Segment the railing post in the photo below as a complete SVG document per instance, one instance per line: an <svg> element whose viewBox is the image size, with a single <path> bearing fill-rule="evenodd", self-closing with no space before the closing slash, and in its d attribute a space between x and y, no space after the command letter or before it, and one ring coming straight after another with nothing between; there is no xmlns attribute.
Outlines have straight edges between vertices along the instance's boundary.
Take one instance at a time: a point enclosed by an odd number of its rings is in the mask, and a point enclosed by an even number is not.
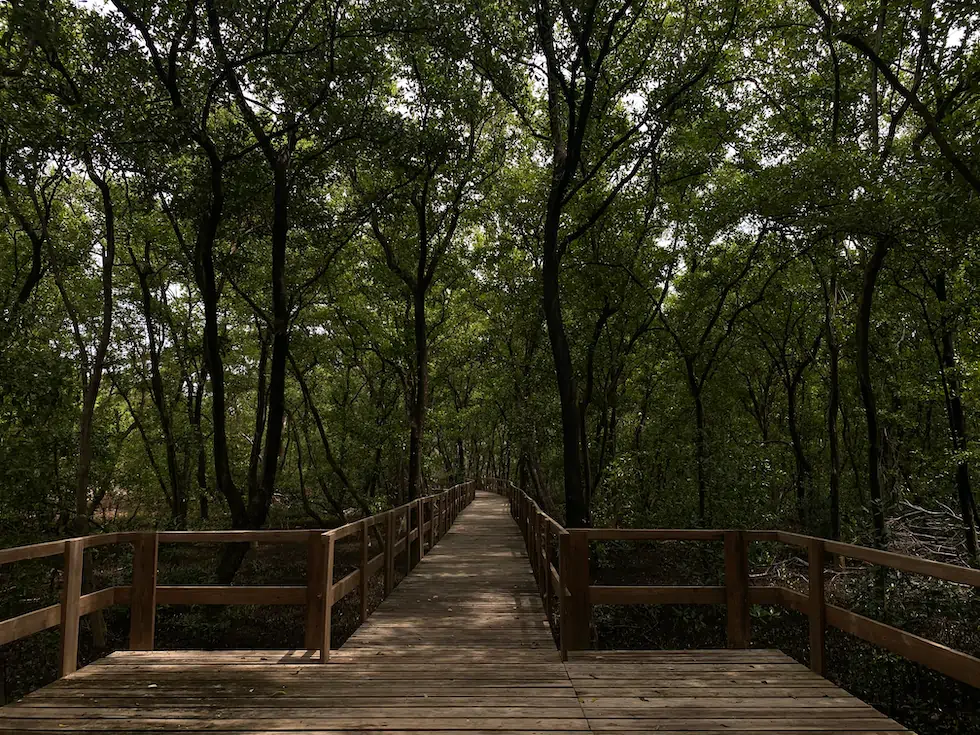
<svg viewBox="0 0 980 735"><path fill-rule="evenodd" d="M551 525L549 521L545 520L543 536L543 549L544 553L543 557L544 573L544 603L546 615L550 626L552 613L552 584L550 554L550 539Z"/></svg>
<svg viewBox="0 0 980 735"><path fill-rule="evenodd" d="M562 582L567 588L570 595L567 605L566 624L568 633L567 650L585 650L590 648L591 606L589 589L590 581L589 545L587 531L579 529L568 531L567 556Z"/></svg>
<svg viewBox="0 0 980 735"><path fill-rule="evenodd" d="M749 646L750 626L748 595L748 566L746 542L743 531L735 531L725 531L724 540L725 580L727 611L727 639L729 648L743 649Z"/></svg>
<svg viewBox="0 0 980 735"><path fill-rule="evenodd" d="M156 532L141 533L134 546L130 607L131 613L129 639L129 650L154 650L155 618L158 554L158 537Z"/></svg>
<svg viewBox="0 0 980 735"><path fill-rule="evenodd" d="M429 502L429 522L430 526L429 531L429 548L430 552L434 549L435 543L436 524L435 507L435 503L430 497Z"/></svg>
<svg viewBox="0 0 980 735"><path fill-rule="evenodd" d="M323 616L321 625L319 629L320 635L320 663L326 663L330 656L331 634L331 620L333 600L332 590L333 584L333 568L335 552L335 539L333 533L326 533L321 536L321 542L324 546L323 557L321 594L323 595Z"/></svg>
<svg viewBox="0 0 980 735"><path fill-rule="evenodd" d="M534 552L535 564L538 574L538 580L539 594L543 592L543 588L544 580L543 575L544 571L542 561L542 551L543 529L542 523L543 519L543 515L539 509L535 506L533 515L534 521Z"/></svg>
<svg viewBox="0 0 980 735"><path fill-rule="evenodd" d="M412 549L410 536L412 528L411 524L412 514L412 507L410 504L405 506L404 510L405 514L405 558L406 576L411 573L412 565Z"/></svg>
<svg viewBox="0 0 980 735"><path fill-rule="evenodd" d="M384 591L385 597L391 594L394 584L395 573L394 572L394 562L395 556L394 552L395 540L395 515L393 510L389 510L387 514L386 525L386 534L384 554Z"/></svg>
<svg viewBox="0 0 980 735"><path fill-rule="evenodd" d="M416 563L420 563L424 556L424 506L423 499L419 498L416 502L417 514L417 554Z"/></svg>
<svg viewBox="0 0 980 735"><path fill-rule="evenodd" d="M307 575L305 645L307 650L314 650L318 648L322 640L322 627L324 620L324 611L325 597L323 593L324 561L324 546L321 532L312 532L309 537L307 548Z"/></svg>
<svg viewBox="0 0 980 735"><path fill-rule="evenodd" d="M559 587L558 593L559 643L561 661L567 661L567 648L569 633L568 599L565 592L567 583L568 567L568 561L570 554L569 535L566 531L562 531L559 536L558 555Z"/></svg>
<svg viewBox="0 0 980 735"><path fill-rule="evenodd" d="M80 538L65 541L63 579L61 599L60 633L61 637L59 662L60 676L63 677L76 671L77 664L80 601L83 563L84 540Z"/></svg>
<svg viewBox="0 0 980 735"><path fill-rule="evenodd" d="M366 622L368 615L368 604L369 582L368 568L369 562L369 528L368 521L365 519L360 522L360 583L359 587L360 595L360 624Z"/></svg>
<svg viewBox="0 0 980 735"><path fill-rule="evenodd" d="M815 538L810 540L808 547L808 568L809 584L808 607L810 654L810 669L823 677L826 669L825 656L826 609L825 598L824 569L825 548L823 540Z"/></svg>

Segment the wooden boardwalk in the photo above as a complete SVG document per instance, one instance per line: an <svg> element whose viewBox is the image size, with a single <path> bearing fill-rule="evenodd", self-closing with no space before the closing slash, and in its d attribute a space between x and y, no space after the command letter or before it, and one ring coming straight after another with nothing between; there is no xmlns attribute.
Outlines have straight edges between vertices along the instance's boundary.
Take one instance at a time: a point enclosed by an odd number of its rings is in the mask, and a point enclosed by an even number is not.
<svg viewBox="0 0 980 735"><path fill-rule="evenodd" d="M556 649L519 534L501 497L481 493L450 529L448 534L326 664L307 651L118 652L0 710L0 733L128 732L233 733L469 733L555 733L559 732L674 733L761 732L817 735L900 732L903 728L778 651L579 652L563 664Z"/></svg>

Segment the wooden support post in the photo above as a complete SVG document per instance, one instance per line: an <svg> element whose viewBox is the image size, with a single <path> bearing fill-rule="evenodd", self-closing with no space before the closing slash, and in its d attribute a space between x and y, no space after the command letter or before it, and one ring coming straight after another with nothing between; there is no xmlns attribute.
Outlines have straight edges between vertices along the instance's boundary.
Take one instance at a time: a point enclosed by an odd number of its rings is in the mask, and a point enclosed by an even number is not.
<svg viewBox="0 0 980 735"><path fill-rule="evenodd" d="M405 572L406 576L411 573L412 565L412 549L410 536L411 532L412 506L407 504L404 509L405 517Z"/></svg>
<svg viewBox="0 0 980 735"><path fill-rule="evenodd" d="M76 671L77 666L80 602L83 564L84 541L80 539L71 539L65 542L62 595L61 599L60 632L61 636L59 664L60 676L63 677Z"/></svg>
<svg viewBox="0 0 980 735"><path fill-rule="evenodd" d="M156 532L140 533L134 544L133 566L130 605L131 616L130 620L129 649L148 651L154 650L155 616L158 558L158 537Z"/></svg>
<svg viewBox="0 0 980 735"><path fill-rule="evenodd" d="M416 563L420 562L424 556L424 506L423 501L421 498L416 501L417 511L417 528L418 532L417 545L417 554Z"/></svg>
<svg viewBox="0 0 980 735"><path fill-rule="evenodd" d="M333 583L333 570L335 551L335 539L333 533L326 533L321 536L321 542L324 546L323 557L321 594L323 595L323 617L320 629L320 663L325 663L329 660L331 640L331 617L333 601L332 587Z"/></svg>
<svg viewBox="0 0 980 735"><path fill-rule="evenodd" d="M429 508L429 522L430 526L429 531L429 548L430 552L434 549L435 543L436 524L435 503L430 497Z"/></svg>
<svg viewBox="0 0 980 735"><path fill-rule="evenodd" d="M543 594L543 588L544 582L542 558L542 547L543 533L542 514L535 506L533 517L534 521L534 561L538 574L538 584L539 594Z"/></svg>
<svg viewBox="0 0 980 735"><path fill-rule="evenodd" d="M544 604L546 615L551 626L552 608L552 594L553 596L550 556L550 540L551 524L545 520L543 538L543 549L544 555L543 559L544 569Z"/></svg>
<svg viewBox="0 0 980 735"><path fill-rule="evenodd" d="M567 607L568 650L585 650L591 647L591 618L589 549L587 531L579 529L568 531L568 554L562 584L566 586L570 594Z"/></svg>
<svg viewBox="0 0 980 735"><path fill-rule="evenodd" d="M527 519L526 551L528 556L533 575L537 582L538 574L537 565L535 560L534 547L533 514L529 513Z"/></svg>
<svg viewBox="0 0 980 735"><path fill-rule="evenodd" d="M305 642L305 646L308 651L316 650L320 645L322 638L322 627L324 619L324 605L326 601L323 593L324 559L325 547L323 543L321 531L311 532L307 545L307 572Z"/></svg>
<svg viewBox="0 0 980 735"><path fill-rule="evenodd" d="M395 554L394 551L396 534L395 522L396 524L396 517L393 510L387 511L386 526L386 534L384 554L384 593L385 597L391 594L394 587L395 574L394 567Z"/></svg>
<svg viewBox="0 0 980 735"><path fill-rule="evenodd" d="M562 532L559 537L559 557L558 561L559 577L558 602L559 606L559 646L561 661L567 661L569 630L568 598L565 592L567 586L568 572L568 560L570 556L570 535L566 532Z"/></svg>
<svg viewBox="0 0 980 735"><path fill-rule="evenodd" d="M369 525L367 519L360 521L360 582L359 586L360 598L360 623L364 625L368 616L368 605L369 583L370 579L368 569L370 556L369 551Z"/></svg>
<svg viewBox="0 0 980 735"><path fill-rule="evenodd" d="M825 657L826 611L825 596L824 569L825 552L823 539L811 539L808 548L808 565L809 585L808 608L810 655L810 669L824 677L826 668Z"/></svg>
<svg viewBox="0 0 980 735"><path fill-rule="evenodd" d="M749 626L748 575L747 546L743 531L726 531L724 537L725 581L727 612L727 640L729 648L742 649L748 647L750 634Z"/></svg>

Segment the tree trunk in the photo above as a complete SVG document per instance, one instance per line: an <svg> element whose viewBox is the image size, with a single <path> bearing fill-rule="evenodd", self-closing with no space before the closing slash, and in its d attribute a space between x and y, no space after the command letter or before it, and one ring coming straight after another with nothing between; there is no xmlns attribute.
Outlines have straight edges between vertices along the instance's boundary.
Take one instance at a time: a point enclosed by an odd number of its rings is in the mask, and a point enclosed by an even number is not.
<svg viewBox="0 0 980 735"><path fill-rule="evenodd" d="M692 395L695 405L696 422L695 427L695 444L697 479L698 495L699 520L703 526L707 523L708 515L706 503L707 489L706 467L707 461L707 455L705 431L705 414L701 390L693 390Z"/></svg>
<svg viewBox="0 0 980 735"><path fill-rule="evenodd" d="M211 201L200 227L195 246L197 265L197 276L205 313L204 346L205 364L211 385L211 409L213 433L212 438L216 488L228 504L233 527L240 529L247 528L247 510L231 474L227 433L227 412L218 318L218 306L219 294L216 281L213 251L223 207L222 167L220 161L211 159Z"/></svg>
<svg viewBox="0 0 980 735"><path fill-rule="evenodd" d="M272 268L273 340L269 384L267 423L262 471L257 493L249 499L248 515L251 526L258 529L265 523L272 501L280 458L285 414L285 380L289 347L288 337L289 319L285 279L288 230L288 157L282 156L274 164L274 190L272 240Z"/></svg>
<svg viewBox="0 0 980 735"><path fill-rule="evenodd" d="M787 385L788 408L787 421L795 463L795 482L798 519L802 527L807 528L809 517L809 495L808 488L813 469L806 457L798 423L797 396L798 385L792 379Z"/></svg>
<svg viewBox="0 0 980 735"><path fill-rule="evenodd" d="M830 279L829 290L826 294L825 326L829 357L829 376L827 426L830 461L829 492L830 514L830 537L835 540L841 540L840 493L840 470L841 464L837 424L840 398L839 373L839 347L834 322L837 306L837 279L836 265Z"/></svg>
<svg viewBox="0 0 980 735"><path fill-rule="evenodd" d="M974 564L978 564L978 542L973 510L974 505L969 468L966 458L967 444L967 434L965 414L963 409L957 359L952 331L947 314L948 299L945 272L940 272L936 277L935 291L940 307L940 323L942 354L942 375L946 390L947 402L947 413L953 450L956 455L956 490L961 512L967 549Z"/></svg>
<svg viewBox="0 0 980 735"><path fill-rule="evenodd" d="M877 280L892 242L889 238L879 237L864 268L862 290L860 295L856 331L857 355L857 367L860 391L866 418L868 446L867 458L869 495L872 517L874 543L879 548L885 548L886 542L885 518L881 476L881 439L875 395L870 366L870 327L873 299Z"/></svg>
<svg viewBox="0 0 980 735"><path fill-rule="evenodd" d="M578 412L577 394L569 345L566 336L560 300L559 265L557 257L558 213L549 214L549 220L554 219L546 227L546 240L553 241L550 245L546 243L542 274L544 299L543 304L551 346L560 401L561 415L566 523L568 527L584 527L589 525L589 513L582 485L579 446L580 430Z"/></svg>
<svg viewBox="0 0 980 735"><path fill-rule="evenodd" d="M698 495L699 521L704 526L707 522L708 516L706 499L707 495L707 479L706 475L707 453L705 430L705 413L703 399L702 386L697 379L694 369L694 363L692 359L685 357L686 376L690 395L694 403L695 411L695 453Z"/></svg>
<svg viewBox="0 0 980 735"><path fill-rule="evenodd" d="M170 411L160 369L161 349L156 337L156 330L153 320L153 301L148 279L149 261L141 264L137 261L135 254L130 251L140 290L144 317L144 324L147 332L148 350L150 361L150 389L152 400L159 418L164 444L168 478L170 483L171 500L171 525L177 530L187 530L187 495L183 474L180 470Z"/></svg>
<svg viewBox="0 0 980 735"><path fill-rule="evenodd" d="M419 497L421 490L421 467L422 445L424 433L425 407L428 389L428 350L425 296L426 286L419 282L413 292L413 318L415 350L415 381L410 414L409 478L408 491L410 501Z"/></svg>

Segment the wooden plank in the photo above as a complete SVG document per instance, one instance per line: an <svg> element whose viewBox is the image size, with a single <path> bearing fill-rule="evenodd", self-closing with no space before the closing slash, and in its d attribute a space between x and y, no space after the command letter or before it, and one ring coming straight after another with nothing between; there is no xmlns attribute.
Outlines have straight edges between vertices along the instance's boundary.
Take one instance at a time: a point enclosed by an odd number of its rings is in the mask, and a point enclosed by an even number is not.
<svg viewBox="0 0 980 735"><path fill-rule="evenodd" d="M827 623L843 631L879 646L971 686L980 688L980 659L894 627L832 605L825 605Z"/></svg>
<svg viewBox="0 0 980 735"><path fill-rule="evenodd" d="M558 590L559 614L559 651L561 660L565 662L568 658L569 648L568 644L569 636L568 630L569 622L569 614L568 605L569 595L567 591L568 567L568 561L570 554L570 537L567 531L562 530L559 534L559 576L555 583Z"/></svg>
<svg viewBox="0 0 980 735"><path fill-rule="evenodd" d="M346 576L336 583L332 584L330 598L332 604L342 599L352 592L360 587L362 576L362 571L357 569Z"/></svg>
<svg viewBox="0 0 980 735"><path fill-rule="evenodd" d="M158 537L156 532L149 532L140 535L134 543L133 570L130 604L131 613L130 618L129 647L133 650L150 650L154 648L155 617L157 598Z"/></svg>
<svg viewBox="0 0 980 735"><path fill-rule="evenodd" d="M546 616L550 623L552 616L552 599L553 591L552 580L553 582L552 574L554 570L550 562L551 537L551 525L544 521L543 526L543 548L542 571L542 579L545 610Z"/></svg>
<svg viewBox="0 0 980 735"><path fill-rule="evenodd" d="M60 608L60 626L61 632L59 658L59 672L62 677L72 673L77 669L79 623L84 544L83 539L71 539L64 544L64 559L62 592Z"/></svg>
<svg viewBox="0 0 980 735"><path fill-rule="evenodd" d="M79 615L86 615L106 608L116 604L122 604L120 590L128 590L128 587L109 587L98 591L86 594L80 596L79 603Z"/></svg>
<svg viewBox="0 0 980 735"><path fill-rule="evenodd" d="M565 622L568 630L568 639L566 643L568 650L581 650L591 647L591 611L590 588L589 541L588 531L576 529L569 529L567 547L568 555L567 565L562 576L564 584L569 591Z"/></svg>
<svg viewBox="0 0 980 735"><path fill-rule="evenodd" d="M809 588L807 613L808 617L810 657L810 669L821 676L825 675L825 637L827 620L826 615L824 570L825 554L823 541L819 539L811 539L808 549L808 584Z"/></svg>
<svg viewBox="0 0 980 735"><path fill-rule="evenodd" d="M602 528L600 529L567 529L570 531L581 531L586 534L589 540L622 541L671 541L675 540L694 541L723 541L725 531L714 529L626 529Z"/></svg>
<svg viewBox="0 0 980 735"><path fill-rule="evenodd" d="M55 604L11 618L0 622L0 646L59 625L61 621L61 604Z"/></svg>
<svg viewBox="0 0 980 735"><path fill-rule="evenodd" d="M798 592L787 588L780 587L779 591L782 604L787 607L798 612L805 614L809 614L809 599L807 595Z"/></svg>
<svg viewBox="0 0 980 735"><path fill-rule="evenodd" d="M320 651L320 662L325 663L329 662L331 638L331 619L333 602L332 589L333 570L335 551L335 536L329 533L323 535L321 539L325 546L324 555L322 589L324 590L325 604L323 605L324 619L322 624L319 628L321 639L319 647Z"/></svg>
<svg viewBox="0 0 980 735"><path fill-rule="evenodd" d="M743 532L746 540L750 542L756 541L765 542L778 542L779 540L777 531L773 530L748 530Z"/></svg>
<svg viewBox="0 0 980 735"><path fill-rule="evenodd" d="M386 530L386 535L384 547L384 597L390 595L394 587L395 575L394 567L395 555L395 545L396 517L393 511L389 511L387 515Z"/></svg>
<svg viewBox="0 0 980 735"><path fill-rule="evenodd" d="M66 545L69 540L59 540L10 548L0 550L0 565L21 561L47 557L64 554Z"/></svg>
<svg viewBox="0 0 980 735"><path fill-rule="evenodd" d="M135 543L139 538L142 532L117 532L119 533L95 534L83 537L82 536L84 548L92 548L121 543Z"/></svg>
<svg viewBox="0 0 980 735"><path fill-rule="evenodd" d="M271 544L302 544L307 543L310 531L306 529L286 530L258 529L254 530L194 531L163 531L157 532L159 543L242 543L240 542Z"/></svg>
<svg viewBox="0 0 980 735"><path fill-rule="evenodd" d="M427 529L429 532L429 549L431 550L435 547L436 541L435 537L437 520L435 514L435 506L434 501L430 498L428 503L429 511L429 521L427 525Z"/></svg>
<svg viewBox="0 0 980 735"><path fill-rule="evenodd" d="M160 605L305 605L307 601L307 585L257 585L251 586L239 585L167 585L157 587L156 602Z"/></svg>
<svg viewBox="0 0 980 735"><path fill-rule="evenodd" d="M412 522L412 507L409 505L404 507L405 521L405 537L404 541L405 549L405 576L410 575L412 568Z"/></svg>
<svg viewBox="0 0 980 735"><path fill-rule="evenodd" d="M782 593L782 588L771 586L750 586L748 589L748 600L750 605L754 604L776 606L784 604Z"/></svg>
<svg viewBox="0 0 980 735"><path fill-rule="evenodd" d="M320 533L312 532L308 534L307 549L307 569L306 610L304 634L305 646L309 651L317 648L322 637L321 627L324 619L324 607L326 603L326 595L323 585L325 548L322 542Z"/></svg>
<svg viewBox="0 0 980 735"><path fill-rule="evenodd" d="M727 640L729 648L745 648L749 645L750 631L750 624L748 590L749 576L747 553L747 546L742 531L725 531L724 540L725 578L725 591L727 611Z"/></svg>
<svg viewBox="0 0 980 735"><path fill-rule="evenodd" d="M361 522L360 539L360 555L359 594L359 609L360 621L363 626L368 617L368 595L370 575L368 571L369 557L369 526L366 520ZM340 594L336 599L340 599L344 595Z"/></svg>
<svg viewBox="0 0 980 735"><path fill-rule="evenodd" d="M887 551L829 540L822 539L827 554L844 556L910 573L919 574L975 587L980 587L980 570ZM806 549L814 537L781 531L777 533L779 541Z"/></svg>
<svg viewBox="0 0 980 735"><path fill-rule="evenodd" d="M417 518L416 531L417 542L416 547L416 564L420 562L424 556L424 515L423 513L424 507L422 499L416 500L416 514Z"/></svg>
<svg viewBox="0 0 980 735"><path fill-rule="evenodd" d="M588 588L591 605L675 604L726 604L726 588L722 586L615 586L593 585Z"/></svg>
<svg viewBox="0 0 980 735"><path fill-rule="evenodd" d="M351 522L332 530L329 532L335 543L360 532L361 528L361 520Z"/></svg>

